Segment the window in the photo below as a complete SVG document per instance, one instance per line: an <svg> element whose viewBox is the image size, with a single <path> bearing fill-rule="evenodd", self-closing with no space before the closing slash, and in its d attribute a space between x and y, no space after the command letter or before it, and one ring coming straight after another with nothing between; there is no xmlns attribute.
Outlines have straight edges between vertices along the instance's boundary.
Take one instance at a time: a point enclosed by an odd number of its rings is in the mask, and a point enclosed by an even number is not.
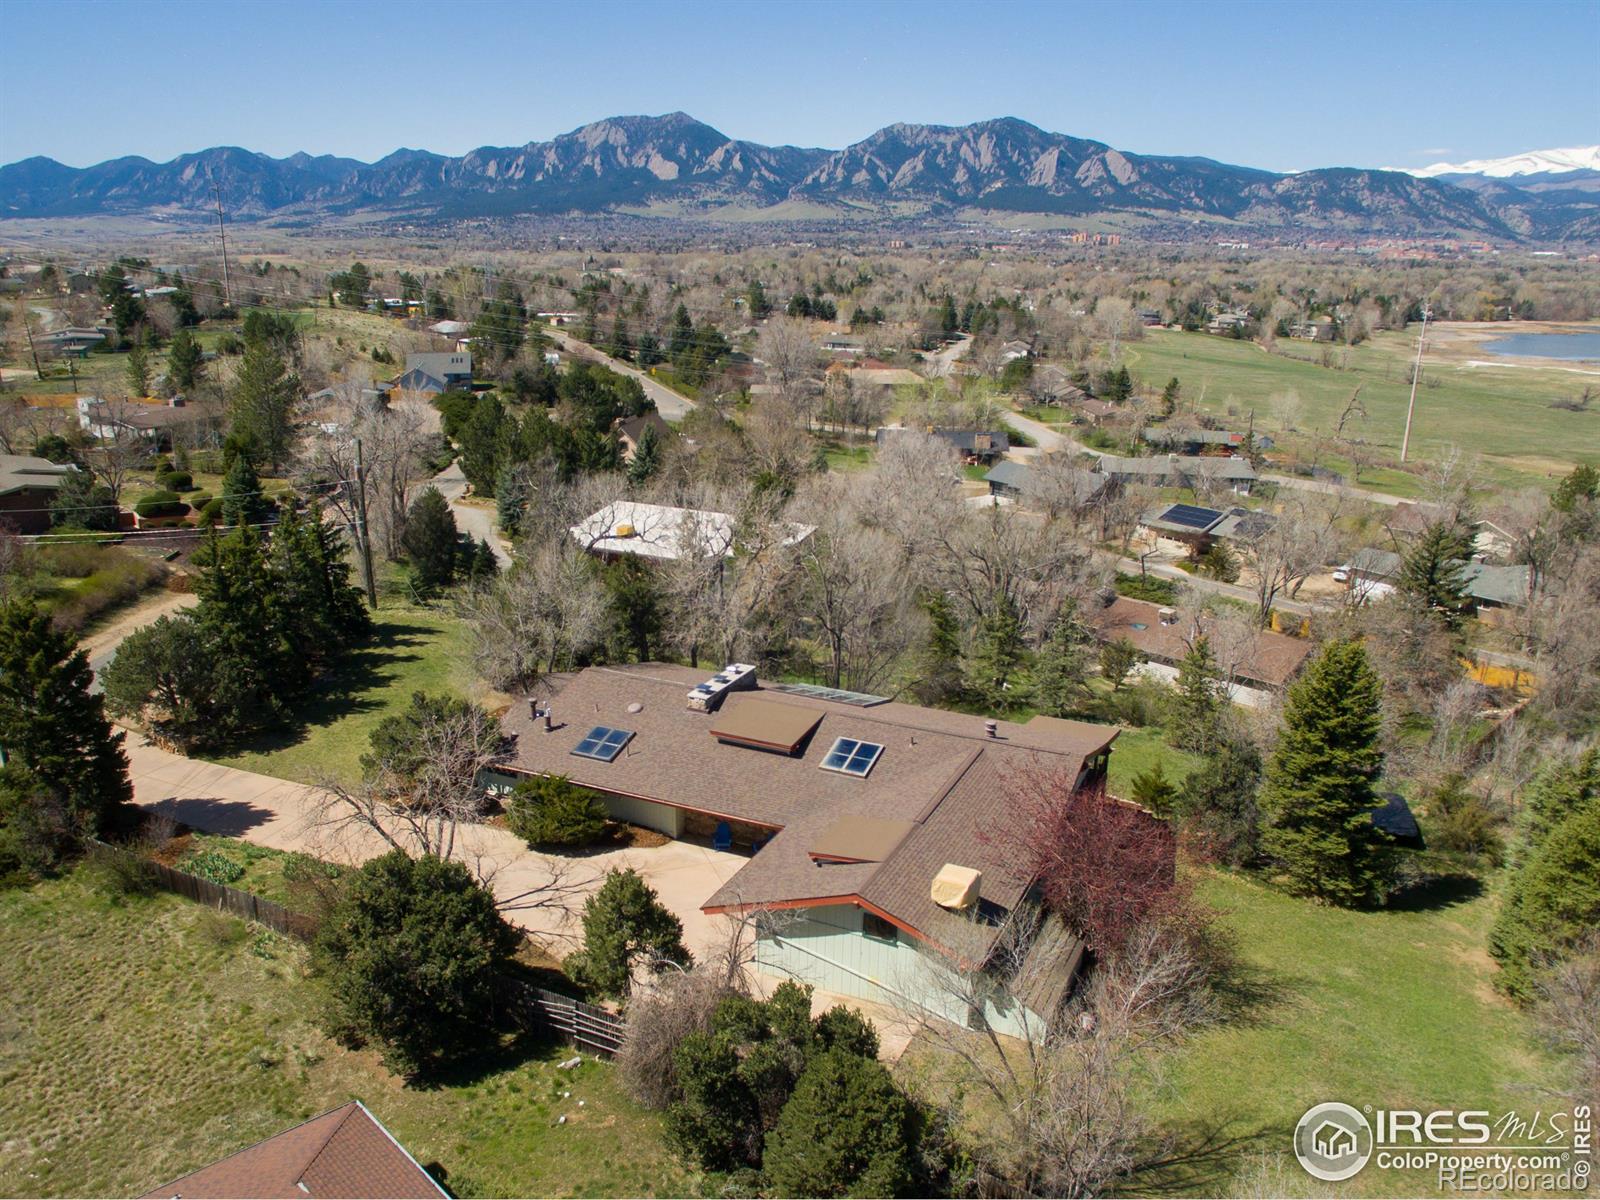
<svg viewBox="0 0 1600 1200"><path fill-rule="evenodd" d="M860 777L866 777L885 748L880 744L841 737L836 740L820 765L824 769Z"/></svg>
<svg viewBox="0 0 1600 1200"><path fill-rule="evenodd" d="M593 728L570 753L604 762L612 762L634 735L632 731L604 726L598 726Z"/></svg>
<svg viewBox="0 0 1600 1200"><path fill-rule="evenodd" d="M879 940L894 943L898 938L898 928L892 923L870 912L863 911L863 932L866 936Z"/></svg>

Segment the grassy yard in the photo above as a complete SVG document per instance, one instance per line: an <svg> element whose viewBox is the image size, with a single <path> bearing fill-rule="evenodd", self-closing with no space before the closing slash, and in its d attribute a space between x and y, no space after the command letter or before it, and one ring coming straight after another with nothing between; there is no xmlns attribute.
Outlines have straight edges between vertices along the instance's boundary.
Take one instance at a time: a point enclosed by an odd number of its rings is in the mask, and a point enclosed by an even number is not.
<svg viewBox="0 0 1600 1200"><path fill-rule="evenodd" d="M329 777L352 783L360 776L359 758L369 749L369 735L379 722L407 707L414 692L473 694L464 623L451 612L446 599L424 608L392 596L383 596L375 617L377 628L373 641L355 651L341 668L329 676L297 712L298 722L288 730L268 734L229 754L213 759L225 765L310 784Z"/></svg>
<svg viewBox="0 0 1600 1200"><path fill-rule="evenodd" d="M1286 353L1270 354L1254 344L1197 333L1156 330L1126 347L1126 364L1144 384L1158 388L1175 375L1182 383L1184 403L1216 415L1245 420L1254 409L1257 429L1283 441L1279 416L1284 397L1292 394L1298 407L1295 428L1331 434L1357 385L1368 416L1362 436L1386 456L1398 455L1409 392L1407 368L1415 349L1415 333L1384 332L1355 348L1332 347L1333 360L1346 362L1346 369L1329 369L1313 360L1323 349L1307 343L1279 343ZM1522 484L1547 482L1579 462L1600 459L1600 411L1574 413L1549 407L1552 399L1575 397L1591 379L1563 371L1517 367L1471 368L1466 362L1490 356L1458 346L1431 353L1425 361L1413 431L1412 458L1419 463L1435 459L1451 445L1481 456L1491 482ZM1410 490L1402 472L1377 471L1362 475L1362 483L1390 491Z"/></svg>
<svg viewBox="0 0 1600 1200"><path fill-rule="evenodd" d="M1219 1148L1175 1170L1171 1180L1145 1179L1140 1191L1175 1182L1180 1193L1240 1194L1232 1182L1254 1156L1288 1154L1289 1179L1311 1185L1291 1159L1290 1139L1295 1121L1314 1103L1333 1099L1360 1106L1417 1108L1550 1109L1550 1099L1539 1090L1554 1083L1556 1066L1535 1048L1531 1021L1492 990L1493 966L1483 946L1494 903L1487 895L1437 896L1434 906L1375 912L1344 912L1288 897L1244 878L1208 873L1200 895L1224 913L1246 961L1245 999L1238 1019L1197 1039L1172 1057L1158 1103L1164 1121L1197 1145L1209 1134ZM1436 1179L1369 1168L1346 1184L1306 1193L1365 1196L1436 1194Z"/></svg>
<svg viewBox="0 0 1600 1200"><path fill-rule="evenodd" d="M422 1164L442 1164L444 1183L458 1195L686 1195L697 1186L664 1150L657 1116L640 1110L621 1094L610 1067L587 1060L575 1072L555 1069L572 1051L556 1044L504 1048L468 1077L430 1089L406 1088L367 1051L350 1052L323 1036L314 1020L315 993L303 978L303 951L287 940L261 937L239 921L170 895L109 901L80 870L75 876L0 895L0 1145L0 1195L136 1195L354 1098L361 1099Z"/></svg>
<svg viewBox="0 0 1600 1200"><path fill-rule="evenodd" d="M1114 743L1108 766L1108 785L1113 795L1130 796L1133 778L1159 763L1167 780L1175 785L1180 784L1201 764L1201 757L1169 746L1164 731L1156 727L1124 728Z"/></svg>

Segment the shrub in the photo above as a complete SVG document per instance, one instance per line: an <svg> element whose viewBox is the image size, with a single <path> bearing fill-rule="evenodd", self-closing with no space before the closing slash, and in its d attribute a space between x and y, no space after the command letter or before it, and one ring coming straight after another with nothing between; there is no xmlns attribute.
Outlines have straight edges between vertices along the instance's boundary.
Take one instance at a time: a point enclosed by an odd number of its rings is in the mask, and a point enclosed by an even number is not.
<svg viewBox="0 0 1600 1200"><path fill-rule="evenodd" d="M837 1049L815 1056L806 1068L766 1142L763 1161L770 1190L779 1196L892 1196L910 1194L913 1177L914 1116L912 1107L881 1063Z"/></svg>
<svg viewBox="0 0 1600 1200"><path fill-rule="evenodd" d="M181 492L193 490L193 480L191 472L179 470L171 470L158 475L156 482L161 488L175 492Z"/></svg>
<svg viewBox="0 0 1600 1200"><path fill-rule="evenodd" d="M244 876L245 868L216 850L206 850L186 855L178 864L179 869L219 885L230 885Z"/></svg>
<svg viewBox="0 0 1600 1200"><path fill-rule="evenodd" d="M188 511L188 506L175 492L168 490L159 490L147 493L138 499L134 506L134 511L140 518L150 519L181 516Z"/></svg>
<svg viewBox="0 0 1600 1200"><path fill-rule="evenodd" d="M1143 577L1128 575L1119 572L1115 579L1115 589L1119 594L1132 598L1160 604L1172 604L1176 602L1177 594L1177 581L1149 576Z"/></svg>
<svg viewBox="0 0 1600 1200"><path fill-rule="evenodd" d="M1504 902L1489 937L1490 952L1504 968L1498 984L1520 1001L1535 998L1543 969L1570 953L1578 941L1600 924L1600 877L1594 869L1600 858L1600 797L1571 813L1554 827L1512 878Z"/></svg>
<svg viewBox="0 0 1600 1200"><path fill-rule="evenodd" d="M506 802L507 825L512 831L532 845L561 846L580 846L592 844L604 835L607 824L607 813L598 793L573 784L563 775L524 779L517 784Z"/></svg>
<svg viewBox="0 0 1600 1200"><path fill-rule="evenodd" d="M221 520L223 511L223 501L221 497L213 497L207 501L198 514L200 522L207 525L215 524Z"/></svg>
<svg viewBox="0 0 1600 1200"><path fill-rule="evenodd" d="M1460 774L1454 774L1443 780L1427 802L1429 843L1435 848L1453 853L1483 858L1492 866L1500 866L1504 858L1504 842L1500 832L1498 815L1482 798L1468 790Z"/></svg>
<svg viewBox="0 0 1600 1200"><path fill-rule="evenodd" d="M118 904L124 897L152 895L156 889L154 873L148 860L125 848L101 844L91 846L85 857L85 869L92 884Z"/></svg>
<svg viewBox="0 0 1600 1200"><path fill-rule="evenodd" d="M495 1009L500 977L509 967L521 936L500 916L493 894L480 884L462 863L429 855L413 859L397 849L363 865L322 926L313 945L313 963L328 985L332 1032L352 1043L377 1042L390 1069L409 1075L425 1075L463 1055L481 1052Z"/></svg>
<svg viewBox="0 0 1600 1200"><path fill-rule="evenodd" d="M93 564L82 576L82 582L69 593L49 605L53 622L59 628L72 631L80 629L94 617L110 608L133 598L157 581L164 571L161 566L115 547L72 547L78 556L72 563L72 571ZM49 547L51 553L67 547Z"/></svg>
<svg viewBox="0 0 1600 1200"><path fill-rule="evenodd" d="M213 498L212 493L202 490L197 490L187 496L187 501L193 509L199 510Z"/></svg>

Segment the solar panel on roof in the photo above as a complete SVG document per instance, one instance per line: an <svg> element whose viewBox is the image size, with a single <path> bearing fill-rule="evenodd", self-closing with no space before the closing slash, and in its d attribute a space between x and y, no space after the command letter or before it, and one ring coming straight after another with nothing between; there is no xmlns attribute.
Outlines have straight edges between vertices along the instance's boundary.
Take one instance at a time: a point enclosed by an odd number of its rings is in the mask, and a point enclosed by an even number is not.
<svg viewBox="0 0 1600 1200"><path fill-rule="evenodd" d="M772 683L765 686L772 690L784 693L851 705L857 707L870 707L888 702L888 697L862 693L810 684L796 683Z"/></svg>
<svg viewBox="0 0 1600 1200"><path fill-rule="evenodd" d="M865 778L885 748L880 744L840 736L834 743L820 765L824 769Z"/></svg>
<svg viewBox="0 0 1600 1200"><path fill-rule="evenodd" d="M603 726L595 726L571 752L574 755L591 758L607 763L612 762L634 735L633 731Z"/></svg>
<svg viewBox="0 0 1600 1200"><path fill-rule="evenodd" d="M1163 513L1161 519L1169 523L1195 529L1204 529L1224 515L1219 511L1187 504L1175 504Z"/></svg>

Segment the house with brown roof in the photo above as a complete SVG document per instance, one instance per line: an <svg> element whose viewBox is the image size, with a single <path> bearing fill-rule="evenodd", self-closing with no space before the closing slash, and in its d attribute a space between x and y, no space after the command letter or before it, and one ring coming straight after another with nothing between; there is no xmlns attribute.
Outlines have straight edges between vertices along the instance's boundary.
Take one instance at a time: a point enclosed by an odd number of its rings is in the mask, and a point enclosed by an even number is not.
<svg viewBox="0 0 1600 1200"><path fill-rule="evenodd" d="M571 678L536 719L531 704L516 706L501 720L516 744L500 784L528 775L562 775L601 794L612 818L751 852L748 862L722 886L708 885L703 912L758 915L757 969L881 1004L916 1004L942 1012L938 977L946 964L985 966L1013 920L1030 906L1034 882L1015 846L1027 817L1009 784L1019 771L1051 768L1081 787L1102 783L1117 727L1037 717L1022 724L924 708L870 695L800 684L760 682L754 667L735 663L714 676L666 663L590 668ZM1052 937L1032 951L1051 956L1028 972L1055 982L1027 1003L1034 1018L1047 1023L1079 968L1084 948L1077 938ZM989 1011L982 1018L1011 1033L1038 1024L1015 1012ZM966 1023L966 1011L947 1015Z"/></svg>
<svg viewBox="0 0 1600 1200"><path fill-rule="evenodd" d="M637 452L638 446L646 428L652 429L659 444L664 444L673 434L672 428L654 409L644 415L627 418L617 418L612 427L618 442L623 462L631 464Z"/></svg>
<svg viewBox="0 0 1600 1200"><path fill-rule="evenodd" d="M359 1101L352 1101L151 1191L143 1200L302 1200L324 1198L351 1200L429 1200L450 1196Z"/></svg>
<svg viewBox="0 0 1600 1200"><path fill-rule="evenodd" d="M1187 611L1119 595L1111 604L1085 615L1090 625L1102 643L1126 639L1149 660L1174 669L1189 652L1197 638L1208 634L1209 621L1205 613ZM1282 689L1293 680L1315 647L1308 640L1261 630L1235 663L1225 665L1233 682L1249 688Z"/></svg>
<svg viewBox="0 0 1600 1200"><path fill-rule="evenodd" d="M39 534L49 529L51 522L50 510L62 485L80 473L80 468L72 464L57 464L36 456L0 454L0 526L25 534Z"/></svg>

